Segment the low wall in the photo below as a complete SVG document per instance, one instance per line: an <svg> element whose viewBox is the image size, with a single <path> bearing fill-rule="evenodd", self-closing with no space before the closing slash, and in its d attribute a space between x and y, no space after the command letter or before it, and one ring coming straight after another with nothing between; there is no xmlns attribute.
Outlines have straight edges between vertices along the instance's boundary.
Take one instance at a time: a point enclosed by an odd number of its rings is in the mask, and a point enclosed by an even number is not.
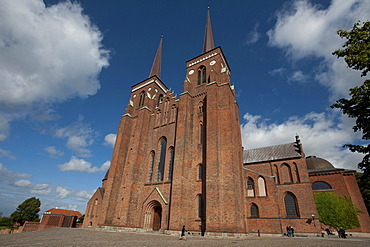
<svg viewBox="0 0 370 247"><path fill-rule="evenodd" d="M22 233L26 232L30 232L37 231L39 229L40 223L38 222L30 222L26 221L23 226L21 232Z"/></svg>

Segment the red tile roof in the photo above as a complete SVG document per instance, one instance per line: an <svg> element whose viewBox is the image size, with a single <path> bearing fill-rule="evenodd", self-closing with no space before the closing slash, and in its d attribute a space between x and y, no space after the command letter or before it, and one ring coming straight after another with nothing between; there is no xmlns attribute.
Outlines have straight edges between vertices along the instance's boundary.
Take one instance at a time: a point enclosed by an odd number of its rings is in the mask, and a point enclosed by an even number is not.
<svg viewBox="0 0 370 247"><path fill-rule="evenodd" d="M81 217L82 215L81 213L77 211L61 209L53 208L51 209L46 211L46 213L53 214L58 214L68 216L74 216Z"/></svg>

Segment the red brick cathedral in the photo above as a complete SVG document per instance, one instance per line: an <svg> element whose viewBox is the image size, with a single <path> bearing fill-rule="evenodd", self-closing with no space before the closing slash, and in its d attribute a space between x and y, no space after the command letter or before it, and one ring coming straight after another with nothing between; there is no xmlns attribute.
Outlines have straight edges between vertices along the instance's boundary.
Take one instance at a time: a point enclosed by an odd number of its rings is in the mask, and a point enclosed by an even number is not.
<svg viewBox="0 0 370 247"><path fill-rule="evenodd" d="M363 213L359 215L361 227L354 230L360 232L370 232L369 217L354 176L355 171L335 168L327 161L314 157L305 157L299 137L292 143L250 150L243 150L241 139L240 123L234 87L230 82L230 69L222 49L214 46L209 10L208 11L204 40L203 53L187 61L183 92L177 97L160 79L162 40L160 41L149 78L133 86L127 108L120 122L110 168L103 180L102 187L99 187L88 203L84 222L84 226L119 226L134 230L173 231L180 231L184 224L188 230L202 234L240 234L260 232L265 233L283 233L288 225L293 226L297 232L316 233L320 230L313 194L318 191L332 191L349 197Z"/></svg>

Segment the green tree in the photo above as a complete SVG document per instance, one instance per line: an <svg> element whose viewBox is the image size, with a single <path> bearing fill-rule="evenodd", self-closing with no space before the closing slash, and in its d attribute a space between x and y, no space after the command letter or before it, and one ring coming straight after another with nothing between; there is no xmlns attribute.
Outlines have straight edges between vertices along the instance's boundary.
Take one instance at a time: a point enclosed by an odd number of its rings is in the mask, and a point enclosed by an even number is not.
<svg viewBox="0 0 370 247"><path fill-rule="evenodd" d="M360 190L366 207L368 212L370 212L370 179L363 178L365 177L364 173L356 173L356 177L358 185Z"/></svg>
<svg viewBox="0 0 370 247"><path fill-rule="evenodd" d="M13 222L11 218L9 217L3 217L2 214L4 213L0 212L0 226L9 226L9 227L13 225Z"/></svg>
<svg viewBox="0 0 370 247"><path fill-rule="evenodd" d="M10 217L6 217L0 216L0 226L5 226L9 227L13 226L13 221Z"/></svg>
<svg viewBox="0 0 370 247"><path fill-rule="evenodd" d="M360 225L357 214L360 213L353 204L351 200L339 195L332 192L322 192L318 193L315 193L314 196L315 201L317 210L319 215L319 220L323 223L330 226L337 228L351 229L355 228L360 227Z"/></svg>
<svg viewBox="0 0 370 247"><path fill-rule="evenodd" d="M362 71L361 76L366 76L370 70L370 21L362 23L360 22L355 23L352 29L348 31L340 29L337 32L340 37L348 39L343 46L344 49L338 49L333 52L338 58L343 57L348 66L353 69ZM354 132L362 131L362 140L370 140L370 80L365 80L363 84L349 89L350 99L341 98L337 102L330 107L340 109L342 113L347 115L351 118L355 118L356 122L353 128ZM345 144L344 147L348 147L350 151L364 154L364 158L357 166L365 172L361 179L370 179L370 144L361 145L355 144Z"/></svg>
<svg viewBox="0 0 370 247"><path fill-rule="evenodd" d="M77 223L83 223L85 215L83 215L77 219Z"/></svg>
<svg viewBox="0 0 370 247"><path fill-rule="evenodd" d="M13 212L10 216L14 222L18 222L22 225L23 225L25 221L29 221L36 222L39 220L39 216L38 213L40 210L41 203L39 199L38 199L34 197L27 199L21 204L17 207L16 211Z"/></svg>

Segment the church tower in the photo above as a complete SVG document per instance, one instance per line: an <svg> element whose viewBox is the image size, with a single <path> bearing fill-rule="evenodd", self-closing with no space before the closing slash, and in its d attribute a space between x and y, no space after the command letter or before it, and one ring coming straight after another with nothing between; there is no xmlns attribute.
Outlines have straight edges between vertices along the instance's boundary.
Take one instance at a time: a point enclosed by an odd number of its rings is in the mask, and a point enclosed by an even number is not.
<svg viewBox="0 0 370 247"><path fill-rule="evenodd" d="M214 48L213 38L209 10L208 11L202 54L186 62L186 75L184 83L184 92L180 95L175 146L176 150L171 199L171 217L170 228L180 229L182 225L205 232L245 232L243 195L242 174L242 149L238 110L234 88L230 82L230 69L220 47Z"/></svg>
<svg viewBox="0 0 370 247"><path fill-rule="evenodd" d="M201 233L214 232L246 233L244 215L242 165L243 159L238 110L234 89L230 82L230 69L221 48L214 46L209 9L208 9L202 54L186 62L186 74L184 82L184 92L177 98L160 79L162 44L161 38L149 77L149 78L131 87L130 101L120 122L110 168L103 180L103 184L89 201L86 213L85 225L98 226L118 226L151 230L180 230L184 224L188 230Z"/></svg>

